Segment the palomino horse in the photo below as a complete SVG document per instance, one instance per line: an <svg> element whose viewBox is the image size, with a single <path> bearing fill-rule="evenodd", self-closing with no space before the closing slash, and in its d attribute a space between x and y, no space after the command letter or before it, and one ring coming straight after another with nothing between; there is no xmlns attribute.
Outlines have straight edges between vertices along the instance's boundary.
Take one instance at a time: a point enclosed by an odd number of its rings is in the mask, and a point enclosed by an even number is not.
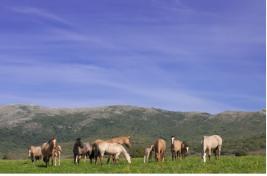
<svg viewBox="0 0 267 176"><path fill-rule="evenodd" d="M46 167L48 166L49 160L52 155L53 151L57 145L56 142L56 138L54 137L52 137L49 141L43 144L42 143L41 149L43 157L43 161L46 163Z"/></svg>
<svg viewBox="0 0 267 176"><path fill-rule="evenodd" d="M160 138L161 139L157 139L154 144L155 154L155 160L158 161L164 161L164 159L166 148L166 142L165 140Z"/></svg>
<svg viewBox="0 0 267 176"><path fill-rule="evenodd" d="M211 152L214 151L216 159L219 159L221 154L222 140L222 138L218 135L213 135L211 136L203 136L201 143L202 145L202 158L205 163L206 161L206 153L208 153L209 160L210 160Z"/></svg>
<svg viewBox="0 0 267 176"><path fill-rule="evenodd" d="M181 141L177 139L174 138L176 137L172 136L171 139L171 146L172 160L177 159L177 157L181 159L181 155L183 159L184 158L186 153L188 153L189 149L188 145L182 141Z"/></svg>
<svg viewBox="0 0 267 176"><path fill-rule="evenodd" d="M154 145L150 145L152 146L145 148L144 155L144 163L149 162L149 159L151 159L151 155L154 148Z"/></svg>
<svg viewBox="0 0 267 176"><path fill-rule="evenodd" d="M31 158L32 162L32 163L37 160L42 159L42 157L41 146L30 146L28 149L28 156Z"/></svg>
<svg viewBox="0 0 267 176"><path fill-rule="evenodd" d="M115 137L105 141L108 142L113 143L117 143L123 145L124 145L128 148L132 147L131 146L130 136L121 136L119 137Z"/></svg>
<svg viewBox="0 0 267 176"><path fill-rule="evenodd" d="M102 160L104 156L104 154L106 154L114 156L113 160L114 160L115 164L118 159L119 159L119 155L122 153L126 159L129 164L131 163L131 159L130 156L123 146L121 144L108 142L104 141L101 142L93 144L93 152L95 156L95 165L97 162L97 157L99 157L101 165L102 165Z"/></svg>
<svg viewBox="0 0 267 176"><path fill-rule="evenodd" d="M131 146L130 136L118 136L120 137L115 137L107 140L103 140L99 139L95 140L92 146L94 146L94 144L99 144L101 142L115 143L119 144L124 145L128 148L132 147ZM90 156L90 161L93 157L96 161L97 158L95 158L99 155L98 154L94 152L97 150L92 150L92 152ZM110 153L107 161L107 163L110 161ZM115 160L115 156L113 155L111 155L113 157L113 161Z"/></svg>

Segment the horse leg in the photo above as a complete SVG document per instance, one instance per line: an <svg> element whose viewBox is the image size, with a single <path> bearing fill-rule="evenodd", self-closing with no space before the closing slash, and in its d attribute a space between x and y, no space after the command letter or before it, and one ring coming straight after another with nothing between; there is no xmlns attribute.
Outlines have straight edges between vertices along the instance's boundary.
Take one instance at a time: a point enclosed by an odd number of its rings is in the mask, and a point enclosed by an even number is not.
<svg viewBox="0 0 267 176"><path fill-rule="evenodd" d="M109 157L108 155L107 164L109 164L110 159L110 155Z"/></svg>
<svg viewBox="0 0 267 176"><path fill-rule="evenodd" d="M58 157L59 167L60 165L60 153Z"/></svg>
<svg viewBox="0 0 267 176"><path fill-rule="evenodd" d="M162 160L164 163L165 159L165 152L162 152Z"/></svg>
<svg viewBox="0 0 267 176"><path fill-rule="evenodd" d="M86 157L86 153L84 157L84 161L85 163L87 158Z"/></svg>
<svg viewBox="0 0 267 176"><path fill-rule="evenodd" d="M120 153L117 153L114 157L113 155L115 162L116 164L116 162L119 158Z"/></svg>
<svg viewBox="0 0 267 176"><path fill-rule="evenodd" d="M101 165L102 167L102 157L103 159L102 155L99 157Z"/></svg>
<svg viewBox="0 0 267 176"><path fill-rule="evenodd" d="M211 153L211 149L209 149L208 152L208 157L210 161Z"/></svg>
<svg viewBox="0 0 267 176"><path fill-rule="evenodd" d="M144 163L146 163L146 155L144 155Z"/></svg>
<svg viewBox="0 0 267 176"><path fill-rule="evenodd" d="M220 159L221 153L221 146L222 145L218 146L218 159Z"/></svg>

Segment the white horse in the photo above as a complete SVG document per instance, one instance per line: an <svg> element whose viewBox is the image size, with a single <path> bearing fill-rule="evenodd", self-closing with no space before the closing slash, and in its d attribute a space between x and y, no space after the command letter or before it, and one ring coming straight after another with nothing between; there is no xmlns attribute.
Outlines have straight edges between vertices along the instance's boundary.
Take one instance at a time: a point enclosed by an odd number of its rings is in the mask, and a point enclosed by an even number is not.
<svg viewBox="0 0 267 176"><path fill-rule="evenodd" d="M115 162L119 159L119 155L122 153L126 159L129 164L131 163L131 159L130 156L126 150L122 145L117 143L112 143L103 141L98 143L96 145L96 142L93 146L94 153L97 154L96 160L98 156L100 158L101 166L102 164L102 160L104 156L104 154L113 155L114 157L114 162ZM97 162L97 160L94 161Z"/></svg>
<svg viewBox="0 0 267 176"><path fill-rule="evenodd" d="M222 138L218 135L213 135L211 136L203 136L201 143L202 145L202 158L205 163L206 161L206 153L208 153L209 161L210 159L211 153L213 150L217 159L220 159L222 143Z"/></svg>

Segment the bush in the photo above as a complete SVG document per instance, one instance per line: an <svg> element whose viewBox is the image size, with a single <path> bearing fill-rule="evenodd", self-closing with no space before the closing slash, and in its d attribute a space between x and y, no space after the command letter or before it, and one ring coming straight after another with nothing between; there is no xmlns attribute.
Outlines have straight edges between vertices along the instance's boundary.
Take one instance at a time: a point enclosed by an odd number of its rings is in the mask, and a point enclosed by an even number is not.
<svg viewBox="0 0 267 176"><path fill-rule="evenodd" d="M235 151L234 154L236 156L246 156L247 154L247 152L242 150L240 151Z"/></svg>

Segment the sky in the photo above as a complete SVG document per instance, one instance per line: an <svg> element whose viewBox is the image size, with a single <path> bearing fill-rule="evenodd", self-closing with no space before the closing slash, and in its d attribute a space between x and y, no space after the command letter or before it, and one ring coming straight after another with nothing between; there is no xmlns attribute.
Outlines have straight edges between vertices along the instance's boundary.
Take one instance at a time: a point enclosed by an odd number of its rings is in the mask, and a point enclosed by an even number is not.
<svg viewBox="0 0 267 176"><path fill-rule="evenodd" d="M52 107L93 107L113 105L128 105L159 108L177 111L198 111L214 113L237 110L248 111L257 111L263 109L266 101L265 26L265 0L174 0L99 0L95 1L81 0L12 0L0 0L0 105L13 104L31 104Z"/></svg>

